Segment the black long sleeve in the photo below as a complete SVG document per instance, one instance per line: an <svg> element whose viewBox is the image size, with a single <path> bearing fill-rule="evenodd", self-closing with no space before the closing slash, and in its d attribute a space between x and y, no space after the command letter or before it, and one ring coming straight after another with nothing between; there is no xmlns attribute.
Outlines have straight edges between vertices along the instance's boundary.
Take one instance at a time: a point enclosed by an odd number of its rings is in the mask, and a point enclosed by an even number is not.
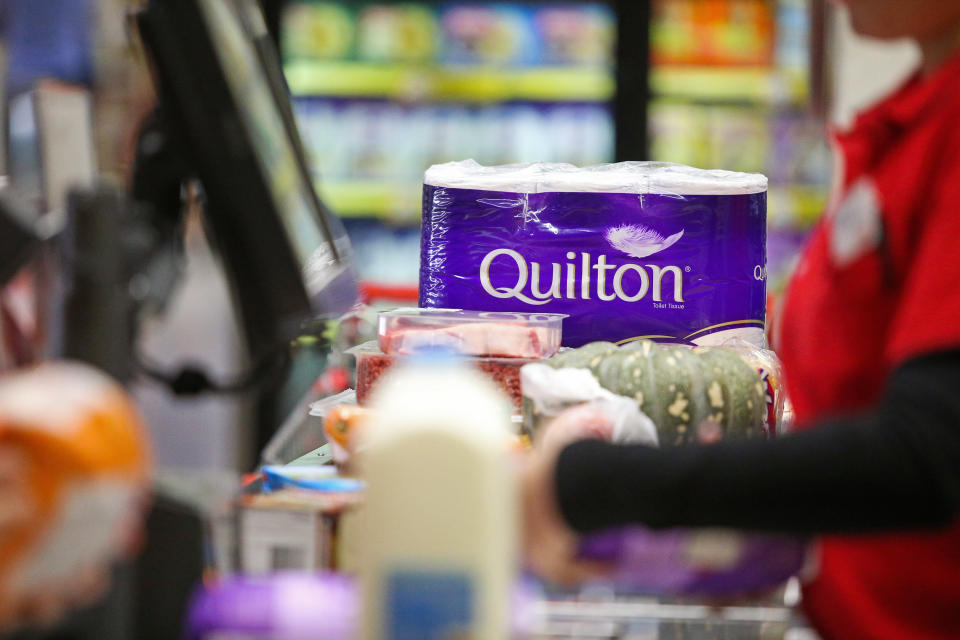
<svg viewBox="0 0 960 640"><path fill-rule="evenodd" d="M581 441L568 446L560 454L556 470L556 485L561 512L572 527L583 532L639 522L655 528L678 526L723 526L754 530L805 533L848 533L937 526L949 523L960 512L960 350L921 357L903 365L891 375L880 405L872 413L829 421L815 428L772 440L724 442L713 445L657 449L636 445L615 445L598 441Z"/></svg>

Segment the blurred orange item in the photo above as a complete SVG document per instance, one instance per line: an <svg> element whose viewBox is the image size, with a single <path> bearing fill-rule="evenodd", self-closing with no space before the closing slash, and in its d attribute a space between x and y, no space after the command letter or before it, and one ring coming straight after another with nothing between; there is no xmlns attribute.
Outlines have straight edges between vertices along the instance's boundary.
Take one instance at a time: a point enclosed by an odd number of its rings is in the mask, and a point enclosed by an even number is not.
<svg viewBox="0 0 960 640"><path fill-rule="evenodd" d="M30 508L19 518L0 529L0 600L58 588L86 570L103 567L129 551L140 525L151 465L147 437L138 411L122 387L97 370L79 363L52 362L0 376L0 450L19 453L24 461L20 485Z"/></svg>
<svg viewBox="0 0 960 640"><path fill-rule="evenodd" d="M332 409L325 418L324 429L327 437L348 452L353 454L357 439L357 435L361 424L370 414L370 410L354 405L341 405Z"/></svg>
<svg viewBox="0 0 960 640"><path fill-rule="evenodd" d="M355 405L341 405L332 409L327 415L324 422L324 431L329 440L349 455L355 453L359 438L359 434L363 428L363 424L374 413L371 409ZM511 439L511 451L517 453L523 453L532 449L532 444L528 435L521 435Z"/></svg>
<svg viewBox="0 0 960 640"><path fill-rule="evenodd" d="M771 66L773 61L775 38L774 14L775 4L772 0L657 0L653 5L653 15L651 27L652 61L653 65L738 66Z"/></svg>

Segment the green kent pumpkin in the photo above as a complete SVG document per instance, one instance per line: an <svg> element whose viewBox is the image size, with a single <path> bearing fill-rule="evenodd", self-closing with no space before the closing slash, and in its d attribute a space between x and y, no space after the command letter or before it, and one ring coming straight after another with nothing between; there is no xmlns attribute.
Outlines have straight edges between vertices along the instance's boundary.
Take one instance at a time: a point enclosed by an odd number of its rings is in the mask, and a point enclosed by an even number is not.
<svg viewBox="0 0 960 640"><path fill-rule="evenodd" d="M557 368L581 368L590 369L596 375L595 369L602 361L605 356L617 352L618 348L615 344L608 342L593 342L576 349L559 353L549 360L548 364Z"/></svg>
<svg viewBox="0 0 960 640"><path fill-rule="evenodd" d="M635 400L640 408L657 426L661 443L665 445L680 445L700 440L705 429L719 430L723 437L754 437L762 435L764 414L766 408L764 388L759 375L736 351L724 348L687 348L674 345L660 345L648 340L639 340L619 348L610 343L592 343L578 349L560 354L549 362L557 368L582 368L590 370L602 386L612 392Z"/></svg>

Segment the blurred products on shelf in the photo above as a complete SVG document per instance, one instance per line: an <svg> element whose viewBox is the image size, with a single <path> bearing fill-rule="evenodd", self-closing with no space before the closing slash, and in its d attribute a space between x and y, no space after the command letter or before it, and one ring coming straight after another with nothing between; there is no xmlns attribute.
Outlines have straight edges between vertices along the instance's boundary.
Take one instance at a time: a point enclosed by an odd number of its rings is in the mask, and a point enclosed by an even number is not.
<svg viewBox="0 0 960 640"><path fill-rule="evenodd" d="M651 134L651 154L654 159L670 161L701 167L721 168L736 171L765 173L770 180L769 225L808 228L822 210L830 177L831 164L828 147L823 140L822 125L803 112L795 110L772 110L739 105L686 103L678 101L655 101L650 108Z"/></svg>
<svg viewBox="0 0 960 640"><path fill-rule="evenodd" d="M617 132L614 115L618 14L609 2L348 2L344 0L290 0L281 17L280 37L286 74L322 196L340 216L356 219L350 225L362 278L388 284L415 283L422 172L430 165L469 158L486 165L541 161L591 165L614 161ZM651 5L648 124L650 158L702 167L764 173L770 177L769 222L772 229L785 229L791 237L807 230L825 203L831 165L820 124L808 115L810 18L807 0L654 0ZM772 264L791 264L791 254L770 256ZM779 270L771 270L771 284L775 289Z"/></svg>
<svg viewBox="0 0 960 640"><path fill-rule="evenodd" d="M281 43L285 60L356 60L374 63L397 62L424 64L488 65L497 67L550 65L608 67L613 63L615 20L608 5L601 2L569 3L504 2L488 3L398 3L295 0L283 15Z"/></svg>
<svg viewBox="0 0 960 640"><path fill-rule="evenodd" d="M298 100L297 109L302 132L319 173L318 185L326 199L341 216L379 216L402 222L418 222L420 213L420 181L425 167L452 159L472 158L487 164L540 161L561 161L584 165L606 162L613 156L614 128L607 106L584 103L551 103L405 105L385 101L314 98Z"/></svg>
<svg viewBox="0 0 960 640"><path fill-rule="evenodd" d="M652 5L649 125L651 158L702 167L764 173L769 177L768 236L775 239L768 246L768 284L775 292L785 281L804 236L825 205L833 167L822 124L807 109L810 91L810 8L807 0L655 0Z"/></svg>
<svg viewBox="0 0 960 640"><path fill-rule="evenodd" d="M487 164L547 160L589 165L613 160L615 131L611 102L615 96L614 64L616 17L610 5L602 2L537 2L367 3L298 0L289 3L282 16L280 37L286 76L295 100L298 118L317 172L319 190L335 211L345 217L386 219L394 225L415 226L419 223L422 173L431 164L471 157ZM397 235L394 230L375 233L365 228L360 233L377 238L370 248L382 248L382 237ZM379 278L380 268L361 275Z"/></svg>
<svg viewBox="0 0 960 640"><path fill-rule="evenodd" d="M354 248L355 262L361 270L366 281L386 285L398 286L407 285L416 286L419 276L420 242L420 231L417 226L384 224L381 220L371 218L345 219L345 223Z"/></svg>
<svg viewBox="0 0 960 640"><path fill-rule="evenodd" d="M651 27L652 63L656 65L711 65L720 66L743 65L770 66L773 62L775 48L774 25L775 4L766 0L657 0L653 3L654 13Z"/></svg>

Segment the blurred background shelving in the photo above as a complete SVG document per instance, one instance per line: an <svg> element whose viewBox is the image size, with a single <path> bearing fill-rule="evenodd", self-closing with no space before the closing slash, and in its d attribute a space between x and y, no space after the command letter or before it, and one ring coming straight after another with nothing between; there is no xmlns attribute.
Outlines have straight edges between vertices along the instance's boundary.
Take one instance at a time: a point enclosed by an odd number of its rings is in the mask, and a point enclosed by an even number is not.
<svg viewBox="0 0 960 640"><path fill-rule="evenodd" d="M472 158L487 165L541 160L593 164L614 161L617 147L615 117L618 10L614 2L363 2L312 0L287 0L275 10L284 66L304 137L318 172L318 189L333 209L345 219L358 254L362 278L376 285L398 286L410 292L418 276L421 182L424 169L434 163ZM638 76L637 87L647 84Z"/></svg>
<svg viewBox="0 0 960 640"><path fill-rule="evenodd" d="M555 160L585 165L623 160L654 159L704 167L767 173L769 179L769 269L771 289L780 287L805 235L825 204L831 165L821 122L811 115L811 4L805 0L715 0L463 2L402 2L334 0L280 0L269 2L300 124L317 173L317 187L330 206L345 219L357 250L362 277L368 282L411 290L417 281L422 172L433 163L472 158L484 164Z"/></svg>
<svg viewBox="0 0 960 640"><path fill-rule="evenodd" d="M651 55L649 116L652 159L678 162L695 166L764 173L770 180L768 198L768 273L771 290L781 288L806 233L824 207L832 169L822 122L815 118L810 107L815 68L812 63L811 3L801 0L654 0L650 26Z"/></svg>

